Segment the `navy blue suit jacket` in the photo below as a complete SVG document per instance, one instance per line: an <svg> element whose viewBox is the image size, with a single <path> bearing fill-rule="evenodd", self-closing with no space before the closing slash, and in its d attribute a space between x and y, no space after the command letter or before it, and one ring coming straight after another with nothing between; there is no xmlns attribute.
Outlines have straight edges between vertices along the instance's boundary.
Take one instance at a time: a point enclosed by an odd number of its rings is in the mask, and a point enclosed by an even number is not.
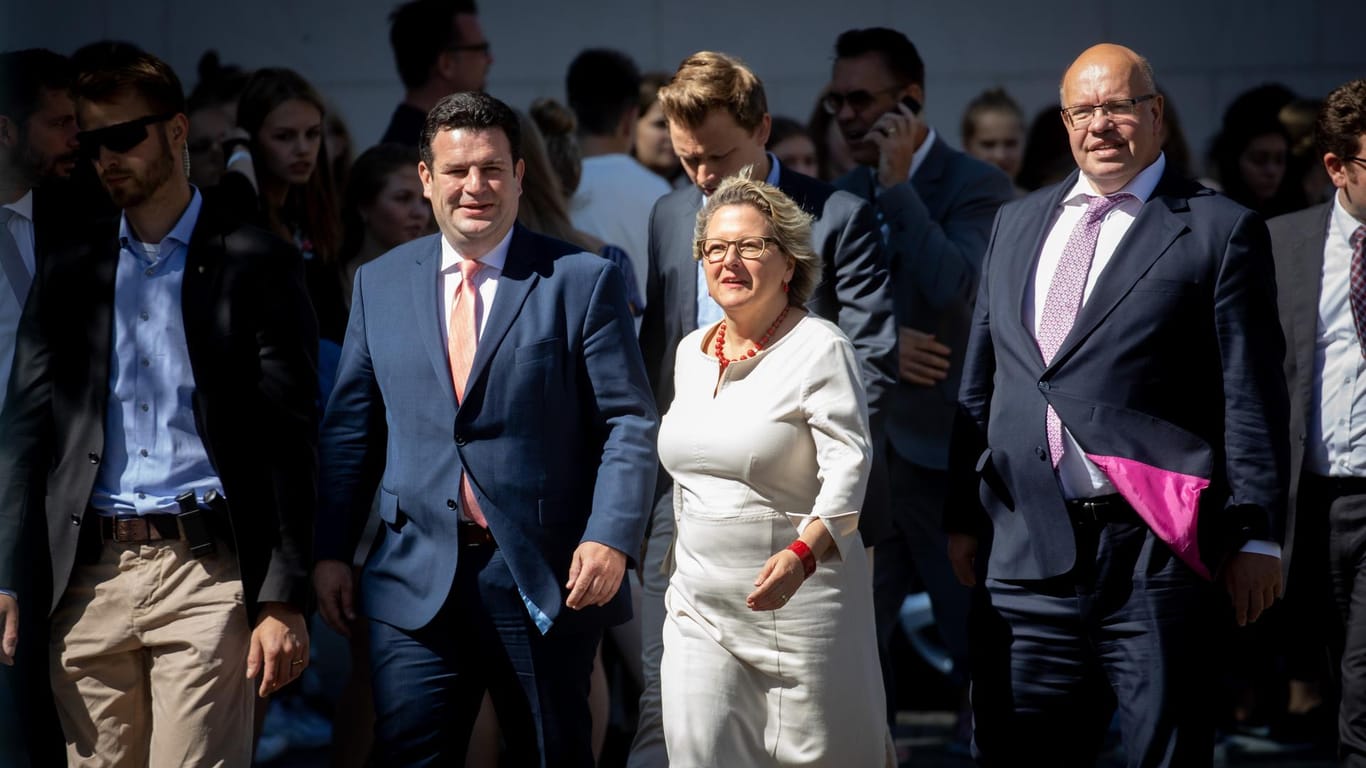
<svg viewBox="0 0 1366 768"><path fill-rule="evenodd" d="M994 533L987 573L997 579L1041 579L1069 572L1076 558L1075 539L1047 447L1044 412L1050 403L1088 455L1116 458L1130 466L1151 467L1157 475L1202 479L1195 535L1199 559L1212 574L1226 555L1250 538L1281 541L1286 491L1287 400L1281 369L1284 342L1277 319L1275 282L1267 228L1256 215L1220 195L1167 172L1116 250L1051 364L1045 366L1023 309L1044 240L1062 196L1077 182L1075 172L1064 182L1002 207L987 252L968 346L953 453L954 490L946 515L949 530Z"/></svg>
<svg viewBox="0 0 1366 768"><path fill-rule="evenodd" d="M372 498L375 469L382 464L379 510L382 526L361 578L362 610L371 617L403 629L422 628L438 613L450 591L458 559L456 502L462 468L468 475L484 516L523 595L559 627L599 627L628 619L631 609L625 585L607 606L564 611L565 589L572 553L581 541L596 541L634 556L643 540L655 478L657 417L634 334L621 275L609 261L519 227L513 233L506 263L475 354L464 403L456 405L436 300L441 245L438 234L402 246L358 270L337 382L326 412L321 443L322 481L316 557L349 561Z"/></svg>

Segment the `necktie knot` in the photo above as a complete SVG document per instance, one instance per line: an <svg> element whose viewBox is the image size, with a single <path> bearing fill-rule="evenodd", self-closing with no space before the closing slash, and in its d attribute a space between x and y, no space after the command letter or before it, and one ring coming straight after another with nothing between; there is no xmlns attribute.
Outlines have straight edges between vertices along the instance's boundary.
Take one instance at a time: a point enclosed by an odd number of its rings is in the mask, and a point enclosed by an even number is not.
<svg viewBox="0 0 1366 768"><path fill-rule="evenodd" d="M1086 224L1091 224L1103 218L1113 208L1125 200L1134 197L1126 192L1108 196L1088 196L1088 206L1085 216Z"/></svg>
<svg viewBox="0 0 1366 768"><path fill-rule="evenodd" d="M458 265L462 277L462 281L472 281L477 273L482 267L482 263L477 260L471 259L463 259Z"/></svg>

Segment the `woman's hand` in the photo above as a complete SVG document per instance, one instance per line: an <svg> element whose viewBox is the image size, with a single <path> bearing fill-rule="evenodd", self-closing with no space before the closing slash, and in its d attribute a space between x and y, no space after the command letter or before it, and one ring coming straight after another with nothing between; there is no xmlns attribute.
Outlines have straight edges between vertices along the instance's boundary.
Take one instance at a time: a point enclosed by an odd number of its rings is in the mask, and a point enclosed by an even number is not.
<svg viewBox="0 0 1366 768"><path fill-rule="evenodd" d="M770 557L764 565L755 581L756 589L746 597L746 604L752 611L770 611L783 607L805 580L804 570L800 558L792 551L784 549Z"/></svg>

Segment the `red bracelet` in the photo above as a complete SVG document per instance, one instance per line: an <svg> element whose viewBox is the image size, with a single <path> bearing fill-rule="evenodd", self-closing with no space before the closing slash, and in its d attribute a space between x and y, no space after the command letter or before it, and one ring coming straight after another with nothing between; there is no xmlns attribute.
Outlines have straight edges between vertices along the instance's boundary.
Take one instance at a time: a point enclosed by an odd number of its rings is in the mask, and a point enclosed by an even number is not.
<svg viewBox="0 0 1366 768"><path fill-rule="evenodd" d="M795 539L786 549L797 555L801 561L804 571L804 578L809 577L814 573L817 567L817 561L809 546L800 539Z"/></svg>

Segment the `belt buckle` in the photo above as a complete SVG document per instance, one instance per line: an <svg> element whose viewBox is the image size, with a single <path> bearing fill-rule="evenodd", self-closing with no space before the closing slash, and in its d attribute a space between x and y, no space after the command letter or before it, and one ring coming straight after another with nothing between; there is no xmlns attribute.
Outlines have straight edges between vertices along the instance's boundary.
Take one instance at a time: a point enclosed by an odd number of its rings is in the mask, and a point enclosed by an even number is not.
<svg viewBox="0 0 1366 768"><path fill-rule="evenodd" d="M113 520L112 530L113 534L112 538L117 543L133 543L149 540L146 521L138 517L116 516Z"/></svg>

